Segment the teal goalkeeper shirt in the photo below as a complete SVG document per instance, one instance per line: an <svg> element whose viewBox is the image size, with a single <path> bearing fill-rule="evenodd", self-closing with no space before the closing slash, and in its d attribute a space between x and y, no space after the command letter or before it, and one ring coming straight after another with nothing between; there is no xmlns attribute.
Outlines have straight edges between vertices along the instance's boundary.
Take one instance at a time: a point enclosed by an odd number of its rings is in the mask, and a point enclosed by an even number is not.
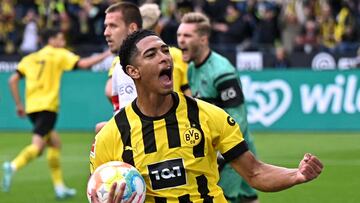
<svg viewBox="0 0 360 203"><path fill-rule="evenodd" d="M230 115L231 115L240 126L245 139L246 141L248 136L247 129L248 125L246 108L244 102L244 98L238 73L235 68L226 58L215 52L211 51L209 55L202 64L195 66L194 62L189 63L188 75L189 85L193 95L195 97L216 105L225 110Z"/></svg>

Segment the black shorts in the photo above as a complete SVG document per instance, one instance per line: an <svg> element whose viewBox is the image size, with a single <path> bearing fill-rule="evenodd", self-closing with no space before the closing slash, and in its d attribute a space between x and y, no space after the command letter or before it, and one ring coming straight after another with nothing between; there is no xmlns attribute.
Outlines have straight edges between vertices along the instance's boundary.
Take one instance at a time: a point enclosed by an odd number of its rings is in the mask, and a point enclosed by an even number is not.
<svg viewBox="0 0 360 203"><path fill-rule="evenodd" d="M28 114L28 116L34 127L33 132L33 133L38 134L43 137L44 136L48 134L52 129L53 131L56 121L57 117L57 113L53 112L46 111L42 111L40 112L36 112Z"/></svg>

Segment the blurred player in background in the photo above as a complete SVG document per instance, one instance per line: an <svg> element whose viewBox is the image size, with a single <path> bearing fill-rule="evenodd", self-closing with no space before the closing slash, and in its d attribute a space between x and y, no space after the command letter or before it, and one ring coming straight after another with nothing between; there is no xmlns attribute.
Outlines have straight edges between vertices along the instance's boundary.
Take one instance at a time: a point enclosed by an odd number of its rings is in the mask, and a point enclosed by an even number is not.
<svg viewBox="0 0 360 203"><path fill-rule="evenodd" d="M9 81L10 90L15 101L17 114L21 117L28 116L33 126L33 134L31 144L27 146L10 162L3 163L4 176L2 181L3 191L9 192L12 178L15 172L21 169L34 159L41 155L47 145L47 158L54 186L56 197L62 199L76 194L75 190L65 186L60 165L60 151L61 143L60 138L55 130L55 126L59 104L59 94L61 79L63 72L72 70L75 68L87 69L111 55L111 51L106 51L100 54L84 58L78 56L64 48L66 43L63 33L58 29L47 29L42 32L41 38L46 44L43 48L38 51L28 55L23 58L18 65L16 72L11 75ZM18 86L19 80L25 77L25 100L26 102L25 109L21 101Z"/></svg>
<svg viewBox="0 0 360 203"><path fill-rule="evenodd" d="M112 53L116 55L112 63L112 65L109 71L109 77L106 83L105 91L107 96L111 101L113 105L114 110L114 114L120 109L132 101L137 96L136 93L135 86L131 78L123 72L120 64L120 60L117 55L123 40L125 39L127 35L137 30L142 29L142 20L140 12L138 7L134 4L127 2L121 2L110 5L105 12L106 13L105 22L104 21L105 27L104 35ZM98 133L102 127L107 123L105 122L101 122L96 125L95 129L95 133Z"/></svg>
<svg viewBox="0 0 360 203"><path fill-rule="evenodd" d="M217 53L211 50L209 46L209 40L211 32L211 27L209 19L203 14L194 12L185 14L182 19L179 27L177 33L178 44L183 52L183 59L189 63L189 72L188 76L190 88L194 97L211 103L222 108L235 119L235 120L241 127L242 133L251 152L255 154L255 147L252 138L248 129L247 114L244 96L241 87L241 83L235 67L225 58ZM245 202L249 202L253 203L258 202L257 194L255 190L248 185L234 170L229 164L225 164L225 166L221 166L221 176L219 184L222 188L227 199L232 203Z"/></svg>
<svg viewBox="0 0 360 203"><path fill-rule="evenodd" d="M187 72L188 68L188 64L182 60L182 54L181 50L175 47L170 47L170 53L173 59L174 65L173 75L174 85L174 91L177 92L181 92L187 96L191 96L191 91L188 84ZM158 24L161 13L160 9L158 5L154 3L146 3L141 6L140 7L140 11L142 16L143 22L143 29L147 29L152 30L158 33L159 29L156 27L160 26Z"/></svg>
<svg viewBox="0 0 360 203"><path fill-rule="evenodd" d="M146 202L166 202L170 203L179 202L207 202L222 203L226 202L222 190L218 185L219 177L218 166L216 162L218 150L228 162L230 162L236 171L240 174L253 186L260 190L269 192L279 191L317 178L324 167L317 157L307 153L299 164L298 168L287 168L271 165L258 160L248 149L247 144L242 135L239 125L223 110L209 103L174 92L172 76L173 62L168 47L154 32L147 30L140 30L129 35L123 42L119 52L123 69L135 82L138 97L130 104L121 109L104 127L96 136L90 155L90 169L92 174L100 165L110 161L122 161L130 164L137 168L144 178L146 183ZM109 194L110 202L120 202L120 196L114 201L114 186ZM93 190L92 199L96 199L96 194Z"/></svg>

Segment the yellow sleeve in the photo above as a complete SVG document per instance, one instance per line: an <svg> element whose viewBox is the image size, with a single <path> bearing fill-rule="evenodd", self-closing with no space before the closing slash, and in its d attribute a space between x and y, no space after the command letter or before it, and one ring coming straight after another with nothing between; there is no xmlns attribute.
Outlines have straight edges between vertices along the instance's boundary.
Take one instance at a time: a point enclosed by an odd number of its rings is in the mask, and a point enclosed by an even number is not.
<svg viewBox="0 0 360 203"><path fill-rule="evenodd" d="M203 102L208 116L211 122L211 127L212 127L211 131L216 138L214 138L215 142L215 146L224 157L227 161L231 161L234 158L240 155L244 152L248 150L247 145L244 139L239 126L232 117L228 114L222 109L218 107L208 103L202 101L196 100L199 102Z"/></svg>
<svg viewBox="0 0 360 203"><path fill-rule="evenodd" d="M173 59L174 65L174 71L173 75L174 79L174 91L178 92L182 92L182 88L187 87L188 85L187 73L188 65L187 63L183 61L182 57L182 53L181 50L175 47L170 47L170 53Z"/></svg>
<svg viewBox="0 0 360 203"><path fill-rule="evenodd" d="M93 173L95 169L106 162L118 160L121 161L121 156L123 147L122 146L121 137L114 118L111 118L108 122L95 137L95 139L91 147L90 156L90 173Z"/></svg>
<svg viewBox="0 0 360 203"><path fill-rule="evenodd" d="M21 73L21 74L25 76L26 75L26 71L27 67L32 67L31 60L28 59L34 56L33 55L33 54L26 56L23 58L21 60L18 64L17 67L17 71Z"/></svg>
<svg viewBox="0 0 360 203"><path fill-rule="evenodd" d="M61 63L61 67L62 67L64 71L69 71L73 69L78 61L79 61L80 58L81 57L68 50L64 49L59 49L58 55L59 54L62 58Z"/></svg>

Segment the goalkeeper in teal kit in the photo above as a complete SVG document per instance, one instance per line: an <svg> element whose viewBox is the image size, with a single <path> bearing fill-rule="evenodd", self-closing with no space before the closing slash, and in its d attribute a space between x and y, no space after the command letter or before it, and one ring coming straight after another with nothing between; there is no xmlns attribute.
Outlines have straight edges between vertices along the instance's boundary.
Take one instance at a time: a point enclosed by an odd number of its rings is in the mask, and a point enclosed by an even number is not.
<svg viewBox="0 0 360 203"><path fill-rule="evenodd" d="M179 47L183 52L183 60L189 62L188 77L189 85L194 97L201 99L218 106L222 108L233 117L240 126L243 135L251 152L255 153L255 147L251 136L248 129L247 116L246 108L244 102L244 98L239 77L235 68L226 58L213 51L209 47L209 39L211 31L210 23L208 19L205 15L198 13L188 13L183 16L182 20L177 32L177 39ZM258 202L257 194L255 190L248 185L243 178L236 173L229 164L225 164L221 171L221 176L219 184L221 186L228 201L232 203L245 202L249 202L253 203Z"/></svg>

